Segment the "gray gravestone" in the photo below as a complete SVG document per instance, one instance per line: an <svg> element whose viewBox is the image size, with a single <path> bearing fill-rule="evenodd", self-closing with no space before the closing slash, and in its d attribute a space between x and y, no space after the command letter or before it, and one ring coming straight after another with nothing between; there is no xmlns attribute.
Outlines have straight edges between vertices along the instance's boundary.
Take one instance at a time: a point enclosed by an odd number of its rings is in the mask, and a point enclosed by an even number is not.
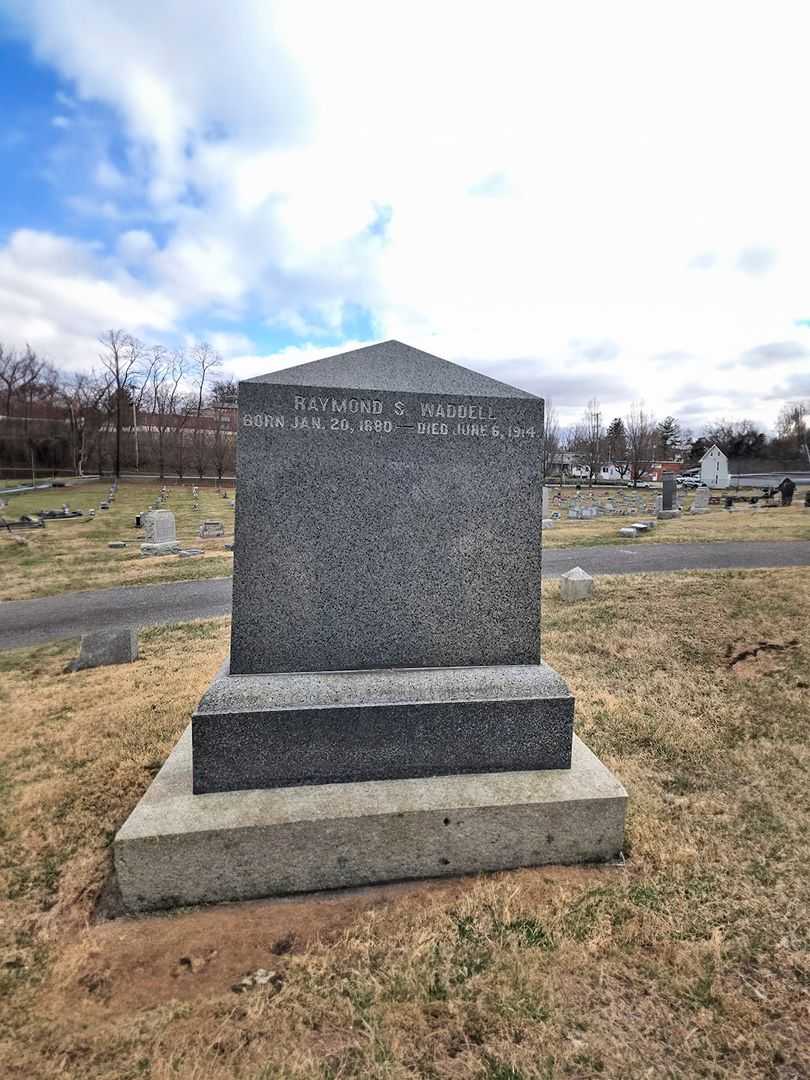
<svg viewBox="0 0 810 1080"><path fill-rule="evenodd" d="M225 534L224 525L221 521L213 520L206 520L199 526L198 535L202 538L212 538L223 537Z"/></svg>
<svg viewBox="0 0 810 1080"><path fill-rule="evenodd" d="M537 472L543 420L543 401L523 391L392 341L240 383L238 462L240 499L237 507L231 674L382 668L533 663L538 656L541 488Z"/></svg>
<svg viewBox="0 0 810 1080"><path fill-rule="evenodd" d="M81 637L80 655L73 665L74 671L102 666L129 663L138 658L138 644L136 631L131 628L101 630L84 635Z"/></svg>
<svg viewBox="0 0 810 1080"><path fill-rule="evenodd" d="M573 700L563 680L540 659L541 399L396 342L387 342L240 384L232 660L213 681L176 748L115 838L115 866L123 902L131 911L547 863L614 859L622 843L627 792L572 733Z"/></svg>
<svg viewBox="0 0 810 1080"><path fill-rule="evenodd" d="M662 487L661 508L658 512L658 518L665 519L677 517L679 512L676 503L676 482L675 475L671 473L665 473L662 480Z"/></svg>
<svg viewBox="0 0 810 1080"><path fill-rule="evenodd" d="M708 510L710 495L710 489L706 486L702 485L696 491L691 508L691 513L702 513Z"/></svg>
<svg viewBox="0 0 810 1080"><path fill-rule="evenodd" d="M158 555L176 553L179 549L176 537L176 522L174 513L168 510L152 510L141 516L145 534L145 543L141 545L141 554Z"/></svg>
<svg viewBox="0 0 810 1080"><path fill-rule="evenodd" d="M153 510L142 516L142 520L145 533L145 539L147 543L154 544L172 543L176 542L176 523L174 513L168 510Z"/></svg>
<svg viewBox="0 0 810 1080"><path fill-rule="evenodd" d="M570 761L573 700L559 677L540 662L540 544L542 488L538 470L543 424L542 399L393 341L241 383L231 663L200 704L193 723L195 792L266 786L514 769L567 768Z"/></svg>

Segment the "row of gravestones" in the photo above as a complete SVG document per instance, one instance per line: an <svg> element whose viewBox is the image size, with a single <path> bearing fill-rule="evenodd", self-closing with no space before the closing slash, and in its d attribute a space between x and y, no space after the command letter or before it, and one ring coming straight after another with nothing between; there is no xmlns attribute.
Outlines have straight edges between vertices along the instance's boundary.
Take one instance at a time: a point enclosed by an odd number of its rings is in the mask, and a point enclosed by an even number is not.
<svg viewBox="0 0 810 1080"><path fill-rule="evenodd" d="M173 554L184 556L202 554L203 550L199 548L182 549L177 540L175 515L171 511L158 509L139 515L139 522L144 529L145 541L141 546L141 553L149 556ZM206 520L199 526L198 533L199 537L205 539L225 537L225 530L223 522L218 520Z"/></svg>

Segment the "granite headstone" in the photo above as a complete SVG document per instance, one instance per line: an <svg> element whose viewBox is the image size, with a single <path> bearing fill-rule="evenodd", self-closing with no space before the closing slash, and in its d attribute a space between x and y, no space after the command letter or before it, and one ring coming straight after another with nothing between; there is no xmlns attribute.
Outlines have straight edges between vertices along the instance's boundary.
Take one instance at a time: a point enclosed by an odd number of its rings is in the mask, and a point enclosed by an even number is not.
<svg viewBox="0 0 810 1080"><path fill-rule="evenodd" d="M194 780L196 792L514 769L567 768L570 762L573 701L561 679L540 661L540 599L542 482L537 469L543 429L542 399L397 342L389 342L242 382L239 389L238 483L230 663L202 700L193 720Z"/></svg>
<svg viewBox="0 0 810 1080"><path fill-rule="evenodd" d="M231 660L212 683L172 754L115 838L115 864L123 902L130 911L554 862L600 861L615 857L622 843L627 792L573 734L573 699L562 678L540 659L541 452L543 400L395 341L263 376L240 385Z"/></svg>

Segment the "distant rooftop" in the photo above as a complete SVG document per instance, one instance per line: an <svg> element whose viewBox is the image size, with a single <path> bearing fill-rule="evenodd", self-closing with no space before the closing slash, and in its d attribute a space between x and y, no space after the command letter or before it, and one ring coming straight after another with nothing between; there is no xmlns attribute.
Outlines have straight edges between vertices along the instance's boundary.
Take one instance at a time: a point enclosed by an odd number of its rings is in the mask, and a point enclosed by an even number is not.
<svg viewBox="0 0 810 1080"><path fill-rule="evenodd" d="M411 392L433 394L517 398L536 398L533 394L395 340L389 340L252 378L246 382L348 389Z"/></svg>

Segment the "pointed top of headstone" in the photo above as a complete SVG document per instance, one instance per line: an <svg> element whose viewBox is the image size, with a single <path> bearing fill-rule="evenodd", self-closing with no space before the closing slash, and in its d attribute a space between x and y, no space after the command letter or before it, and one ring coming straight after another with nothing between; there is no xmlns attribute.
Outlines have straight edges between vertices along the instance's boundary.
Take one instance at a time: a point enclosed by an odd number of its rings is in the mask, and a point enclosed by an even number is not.
<svg viewBox="0 0 810 1080"><path fill-rule="evenodd" d="M570 581L579 580L592 580L592 577L580 567L577 566L564 574L560 576Z"/></svg>
<svg viewBox="0 0 810 1080"><path fill-rule="evenodd" d="M389 340L291 367L252 378L248 382L286 385L442 394L514 398L536 398L532 394L395 340Z"/></svg>

